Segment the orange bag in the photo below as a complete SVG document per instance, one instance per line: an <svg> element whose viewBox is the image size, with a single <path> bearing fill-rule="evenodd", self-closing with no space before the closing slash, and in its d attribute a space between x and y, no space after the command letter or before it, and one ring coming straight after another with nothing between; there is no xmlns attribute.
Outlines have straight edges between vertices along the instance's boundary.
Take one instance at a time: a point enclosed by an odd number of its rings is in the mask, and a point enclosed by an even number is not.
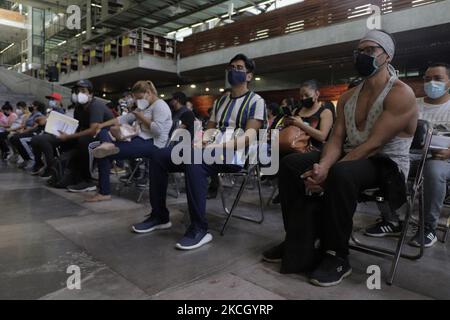
<svg viewBox="0 0 450 320"><path fill-rule="evenodd" d="M280 131L279 136L279 147L281 152L285 153L292 152L303 153L308 152L308 148L310 144L310 136L306 134L303 130L295 126L288 126Z"/></svg>
<svg viewBox="0 0 450 320"><path fill-rule="evenodd" d="M311 144L311 138L306 132L299 128L295 126L289 126L282 129L279 133L279 146L280 152L285 153L290 153L294 152L299 153L303 153L310 152L317 149ZM309 124L314 128L317 126L318 122L315 118L313 122Z"/></svg>

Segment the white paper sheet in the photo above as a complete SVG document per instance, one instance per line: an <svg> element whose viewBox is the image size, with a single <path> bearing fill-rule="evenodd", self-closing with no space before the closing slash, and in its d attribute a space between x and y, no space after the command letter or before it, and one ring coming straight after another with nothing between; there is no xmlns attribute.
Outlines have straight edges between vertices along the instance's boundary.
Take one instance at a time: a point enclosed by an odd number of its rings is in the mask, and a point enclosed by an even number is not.
<svg viewBox="0 0 450 320"><path fill-rule="evenodd" d="M432 138L430 148L431 149L437 150L442 149L446 149L450 148L450 137L445 136L441 135L433 135Z"/></svg>
<svg viewBox="0 0 450 320"><path fill-rule="evenodd" d="M69 134L74 134L78 126L78 120L75 119L62 114L55 111L51 111L47 120L45 128L45 132L58 136L60 135L60 131Z"/></svg>

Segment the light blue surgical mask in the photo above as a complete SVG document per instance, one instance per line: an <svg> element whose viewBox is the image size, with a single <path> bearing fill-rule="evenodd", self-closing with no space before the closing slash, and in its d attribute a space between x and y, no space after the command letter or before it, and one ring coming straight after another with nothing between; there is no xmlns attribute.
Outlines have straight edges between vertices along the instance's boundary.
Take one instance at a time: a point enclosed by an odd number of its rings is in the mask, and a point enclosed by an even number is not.
<svg viewBox="0 0 450 320"><path fill-rule="evenodd" d="M53 109L57 107L57 104L55 100L50 100L49 103L49 107Z"/></svg>
<svg viewBox="0 0 450 320"><path fill-rule="evenodd" d="M432 99L438 99L445 95L447 91L446 84L445 82L435 81L429 81L424 84L424 89L427 96Z"/></svg>

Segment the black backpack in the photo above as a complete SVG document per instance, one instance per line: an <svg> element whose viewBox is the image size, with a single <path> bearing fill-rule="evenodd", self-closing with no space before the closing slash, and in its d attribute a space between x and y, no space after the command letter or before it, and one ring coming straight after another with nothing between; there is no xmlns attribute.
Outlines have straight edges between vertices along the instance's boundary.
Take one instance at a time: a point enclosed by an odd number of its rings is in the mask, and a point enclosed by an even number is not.
<svg viewBox="0 0 450 320"><path fill-rule="evenodd" d="M67 152L62 154L59 158L55 159L50 169L50 177L47 181L48 186L56 188L65 188L70 185L74 183L74 179L75 180L71 171L68 167L69 162L73 152Z"/></svg>

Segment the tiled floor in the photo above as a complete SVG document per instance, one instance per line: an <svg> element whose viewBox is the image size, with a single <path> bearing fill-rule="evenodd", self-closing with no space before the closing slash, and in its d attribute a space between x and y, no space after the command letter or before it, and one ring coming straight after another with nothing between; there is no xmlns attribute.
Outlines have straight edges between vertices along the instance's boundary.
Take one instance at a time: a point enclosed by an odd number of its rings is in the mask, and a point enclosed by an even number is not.
<svg viewBox="0 0 450 320"><path fill-rule="evenodd" d="M207 203L211 229L214 239L212 243L195 251L183 252L174 249L174 244L182 235L185 230L187 205L183 193L179 199L169 198L173 228L145 235L137 235L130 232L130 225L143 219L150 209L147 196L140 205L134 201L136 194L132 188L123 192L122 197L114 196L113 201L93 204L82 203L86 195L70 194L63 190L53 190L45 187L41 180L16 169L8 168L2 164L0 168L0 299L366 299L450 299L450 247L441 243L427 250L424 258L415 262L401 260L397 279L393 286L387 286L383 280L381 290L368 290L366 283L368 276L365 271L369 265L380 265L384 279L389 269L390 260L357 252L351 252L351 263L355 272L339 286L325 289L311 286L304 275L283 275L278 272L278 265L261 262L260 255L262 251L279 242L284 236L279 206L266 207L266 221L261 225L235 219L231 220L225 236L220 236L219 232L224 220L220 200L211 200ZM255 191L247 190L238 211L247 214L257 214ZM81 268L81 290L69 290L66 285L70 275L66 271L72 264ZM359 214L355 220L356 225L373 220L375 215ZM263 190L266 200L272 190L267 185ZM371 212L371 208L363 207L364 211Z"/></svg>

